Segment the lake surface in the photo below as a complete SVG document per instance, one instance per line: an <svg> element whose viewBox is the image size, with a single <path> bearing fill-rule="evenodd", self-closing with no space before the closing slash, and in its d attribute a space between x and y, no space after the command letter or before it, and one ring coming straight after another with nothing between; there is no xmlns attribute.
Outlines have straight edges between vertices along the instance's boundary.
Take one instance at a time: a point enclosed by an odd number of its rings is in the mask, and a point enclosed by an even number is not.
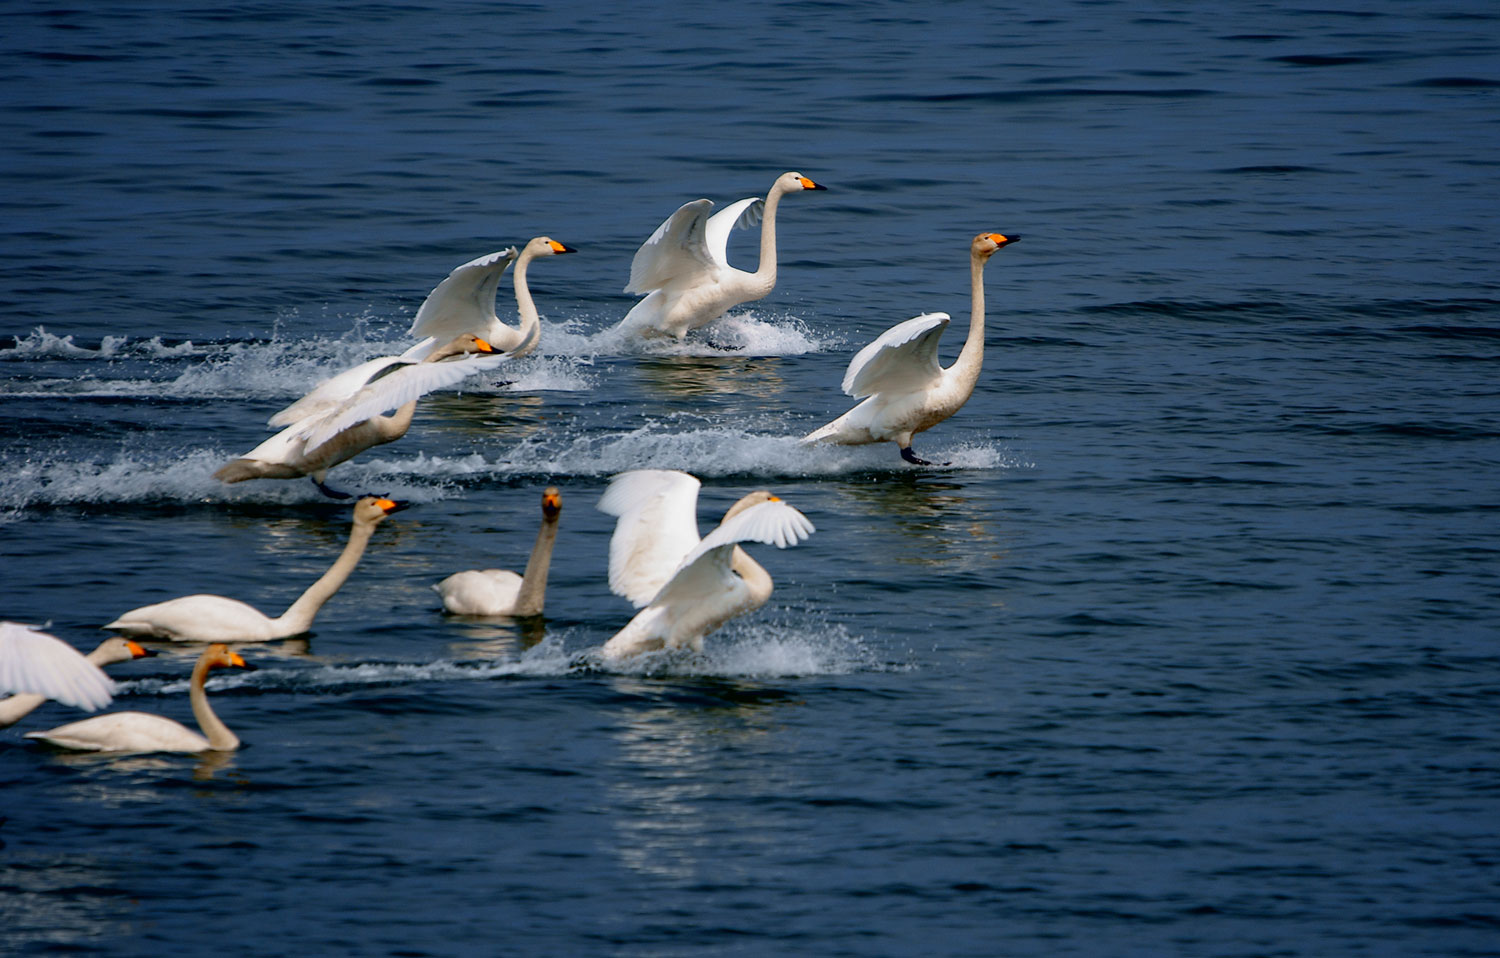
<svg viewBox="0 0 1500 958"><path fill-rule="evenodd" d="M189 592L222 592L277 614L329 565L348 534L349 510L299 480L219 485L211 471L266 438L265 419L329 374L399 348L423 296L457 264L544 233L580 251L530 269L544 328L539 353L423 401L409 435L334 469L330 483L407 499L305 638L243 648L259 671L215 677L209 694L246 747L230 755L69 757L22 738L81 714L51 703L0 736L0 950L8 954L430 955L1287 956L1500 954L1500 485L1500 17L1491 4L770 3L640 5L157 3L59 8L19 0L0 11L0 112L4 121L0 278L0 618L41 624L86 651L120 611ZM747 491L767 487L809 515L818 532L796 549L750 548L777 581L769 604L710 637L704 651L602 667L596 652L633 612L605 582L611 519L594 508L611 475L632 468L681 468L702 478L702 529ZM781 203L777 289L679 345L638 348L610 332L636 299L622 292L636 247L683 201L760 195L786 169L828 186ZM907 466L892 446L806 449L795 439L849 407L838 386L852 353L892 324L930 310L953 313L941 360L954 359L968 322L968 241L990 229L1024 237L989 262L986 368L969 405L915 443L940 469ZM544 623L445 618L430 585L458 569L523 565L549 483L565 501ZM189 719L185 681L196 647L162 647L162 656L117 667L117 706ZM755 234L735 234L730 262L755 267Z"/></svg>

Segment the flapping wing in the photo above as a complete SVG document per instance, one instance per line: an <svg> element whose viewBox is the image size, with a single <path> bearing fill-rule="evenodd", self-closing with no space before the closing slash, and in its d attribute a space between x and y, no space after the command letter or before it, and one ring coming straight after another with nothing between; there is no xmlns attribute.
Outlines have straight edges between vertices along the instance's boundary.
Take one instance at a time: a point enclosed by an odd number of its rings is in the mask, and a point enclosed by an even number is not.
<svg viewBox="0 0 1500 958"><path fill-rule="evenodd" d="M857 353L851 361L842 383L842 391L856 398L863 398L887 390L915 390L929 385L942 374L937 358L938 341L951 320L947 313L924 314L891 327Z"/></svg>
<svg viewBox="0 0 1500 958"><path fill-rule="evenodd" d="M705 228L705 248L719 267L727 267L727 241L732 230L750 228L760 223L764 209L764 200L758 197L750 197L737 201L708 218Z"/></svg>
<svg viewBox="0 0 1500 958"><path fill-rule="evenodd" d="M346 428L403 405L433 391L453 385L476 373L496 368L511 358L510 354L468 356L439 362L408 363L389 368L332 411L307 421L305 429L297 434L304 438L308 449L315 449Z"/></svg>
<svg viewBox="0 0 1500 958"><path fill-rule="evenodd" d="M630 279L624 292L644 294L661 287L677 276L710 268L716 265L705 243L705 233L712 200L698 199L684 204L659 226L637 251L632 261Z"/></svg>
<svg viewBox="0 0 1500 958"><path fill-rule="evenodd" d="M730 566L734 545L743 542L759 542L783 548L798 544L815 531L814 525L797 509L780 500L771 500L748 508L724 522L694 547L651 601L666 604L703 600L724 591L732 573Z"/></svg>
<svg viewBox="0 0 1500 958"><path fill-rule="evenodd" d="M497 286L504 272L518 256L517 248L511 248L486 254L456 268L428 294L415 316L408 335L434 338L440 342L446 342L465 333L483 335L497 315L495 309Z"/></svg>
<svg viewBox="0 0 1500 958"><path fill-rule="evenodd" d="M74 707L90 710L101 708L112 700L115 685L105 673L72 647L49 634L29 626L5 621L0 626L0 692L38 694Z"/></svg>
<svg viewBox="0 0 1500 958"><path fill-rule="evenodd" d="M272 427L287 426L308 418L331 412L358 393L368 382L388 367L401 361L400 357L385 356L367 361L322 381L303 397L271 416L267 424Z"/></svg>
<svg viewBox="0 0 1500 958"><path fill-rule="evenodd" d="M698 544L696 513L699 480L685 473L667 470L636 470L615 476L598 503L599 510L619 518L610 542L609 585L613 592L626 598L637 607L646 605L680 565L684 556Z"/></svg>

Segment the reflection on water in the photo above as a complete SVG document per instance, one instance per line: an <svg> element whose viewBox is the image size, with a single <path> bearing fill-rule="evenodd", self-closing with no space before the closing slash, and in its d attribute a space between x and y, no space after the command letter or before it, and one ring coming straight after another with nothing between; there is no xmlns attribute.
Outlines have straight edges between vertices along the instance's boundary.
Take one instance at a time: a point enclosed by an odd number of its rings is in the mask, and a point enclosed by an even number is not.
<svg viewBox="0 0 1500 958"><path fill-rule="evenodd" d="M458 625L467 641L449 642L450 657L455 659L474 658L493 660L516 659L524 652L540 644L547 636L546 620L544 616L513 617L509 616L473 616L444 613L443 618L446 622Z"/></svg>
<svg viewBox="0 0 1500 958"><path fill-rule="evenodd" d="M492 443L499 441L513 442L532 437L545 427L546 399L541 394L507 393L502 395L468 392L427 396L419 407L413 430L421 428L423 417L439 421L430 424L453 436L469 435L477 442Z"/></svg>
<svg viewBox="0 0 1500 958"><path fill-rule="evenodd" d="M218 773L233 769L236 753L231 751L210 751L195 753L84 752L65 750L54 750L50 759L56 763L91 773L89 778L72 789L74 798L102 806L116 807L141 802L153 803L160 800L159 780L182 770L185 760L192 762L190 774L195 781L212 781Z"/></svg>
<svg viewBox="0 0 1500 958"><path fill-rule="evenodd" d="M972 494L972 486L934 474L905 471L889 476L839 483L838 495L856 511L873 518L875 525L889 525L891 533L885 537L885 547L893 560L899 563L940 566L963 571L1006 559L1009 549L1005 536L996 532L982 502Z"/></svg>
<svg viewBox="0 0 1500 958"><path fill-rule="evenodd" d="M730 355L724 358L691 356L642 358L635 367L642 384L658 394L683 397L710 396L731 393L765 399L780 395L787 388L780 371L780 359L776 357L745 358Z"/></svg>

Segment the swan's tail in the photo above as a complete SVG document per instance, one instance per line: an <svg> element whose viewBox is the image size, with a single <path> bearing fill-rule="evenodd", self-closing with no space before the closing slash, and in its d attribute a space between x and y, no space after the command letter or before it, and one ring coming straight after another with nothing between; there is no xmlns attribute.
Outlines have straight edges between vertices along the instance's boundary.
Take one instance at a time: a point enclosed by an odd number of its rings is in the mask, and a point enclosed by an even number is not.
<svg viewBox="0 0 1500 958"><path fill-rule="evenodd" d="M260 478L297 478L304 474L284 464L270 463L248 458L241 458L229 462L213 473L213 478L229 484Z"/></svg>

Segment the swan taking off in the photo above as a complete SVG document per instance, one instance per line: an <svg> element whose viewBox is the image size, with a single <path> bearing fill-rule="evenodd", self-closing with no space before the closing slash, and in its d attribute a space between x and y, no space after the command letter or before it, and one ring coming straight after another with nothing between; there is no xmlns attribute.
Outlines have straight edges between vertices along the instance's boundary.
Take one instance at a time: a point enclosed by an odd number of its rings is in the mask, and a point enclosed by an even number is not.
<svg viewBox="0 0 1500 958"><path fill-rule="evenodd" d="M209 671L214 668L229 667L254 670L242 657L223 644L212 644L205 649L195 664L190 683L190 700L195 719L204 734L200 735L175 721L155 714L133 711L110 713L82 720L46 731L26 733L26 737L40 740L57 747L83 751L136 752L173 752L230 751L239 748L240 740L211 710L204 687Z"/></svg>
<svg viewBox="0 0 1500 958"><path fill-rule="evenodd" d="M0 701L0 728L11 726L49 699L89 711L96 710L111 702L115 684L101 669L107 665L155 655L134 642L119 637L107 639L85 657L70 645L39 629L14 622L0 622L0 692L16 693Z"/></svg>
<svg viewBox="0 0 1500 958"><path fill-rule="evenodd" d="M700 481L684 472L642 469L615 476L597 506L601 511L619 517L610 543L609 588L643 609L602 647L604 657L618 660L650 650L686 648L701 652L703 637L732 618L756 610L769 599L774 584L768 573L736 544L740 542L762 542L784 548L805 539L816 529L802 513L766 491L751 492L732 505L715 531L700 540L697 531L696 504Z"/></svg>
<svg viewBox="0 0 1500 958"><path fill-rule="evenodd" d="M971 319L967 338L954 365L940 368L937 358L938 341L951 320L946 313L924 314L891 327L853 357L842 383L844 393L864 401L832 422L808 434L800 441L853 445L895 441L904 460L920 465L932 465L912 452L913 435L949 418L969 399L977 383L983 359L985 306L982 273L987 260L999 249L1018 240L1019 236L982 232L971 243Z"/></svg>
<svg viewBox="0 0 1500 958"><path fill-rule="evenodd" d="M490 616L533 616L542 614L548 574L561 510L560 492L554 487L548 487L542 495L542 521L523 575L510 570L492 569L462 571L449 576L432 587L441 595L445 610L453 614Z"/></svg>
<svg viewBox="0 0 1500 958"><path fill-rule="evenodd" d="M572 248L544 236L532 238L518 255L514 247L482 256L456 268L424 300L409 331L409 335L427 338L402 355L410 359L422 359L435 345L465 333L473 334L514 358L526 355L537 347L540 333L539 316L527 283L526 274L529 263L537 257L577 252ZM505 325L496 314L496 293L500 278L513 261L515 265L513 281L519 316L519 327Z"/></svg>
<svg viewBox="0 0 1500 958"><path fill-rule="evenodd" d="M366 497L356 502L351 533L347 545L334 564L279 617L270 618L244 602L213 594L190 595L134 609L103 627L135 637L146 637L178 641L266 641L299 635L309 630L319 610L345 582L362 557L375 527L388 516L408 505L379 497Z"/></svg>
<svg viewBox="0 0 1500 958"><path fill-rule="evenodd" d="M619 328L640 334L672 336L680 340L688 331L707 324L738 304L763 298L774 288L777 276L775 224L779 202L786 193L826 189L797 172L786 172L777 179L763 201L755 197L741 199L710 217L713 202L703 198L686 203L664 221L635 254L625 292L648 294L626 314ZM753 273L729 266L726 253L729 234L734 227L748 228L761 221L760 265Z"/></svg>
<svg viewBox="0 0 1500 958"><path fill-rule="evenodd" d="M411 426L417 399L429 392L455 384L480 371L492 369L514 357L510 354L498 354L486 340L466 332L416 361L407 354L375 358L326 380L298 401L273 415L268 424L287 427L243 456L218 469L212 476L228 484L259 478L289 479L308 476L326 496L349 499L351 495L331 489L324 482L329 469L372 447L402 438ZM393 416L380 414L395 408Z"/></svg>

